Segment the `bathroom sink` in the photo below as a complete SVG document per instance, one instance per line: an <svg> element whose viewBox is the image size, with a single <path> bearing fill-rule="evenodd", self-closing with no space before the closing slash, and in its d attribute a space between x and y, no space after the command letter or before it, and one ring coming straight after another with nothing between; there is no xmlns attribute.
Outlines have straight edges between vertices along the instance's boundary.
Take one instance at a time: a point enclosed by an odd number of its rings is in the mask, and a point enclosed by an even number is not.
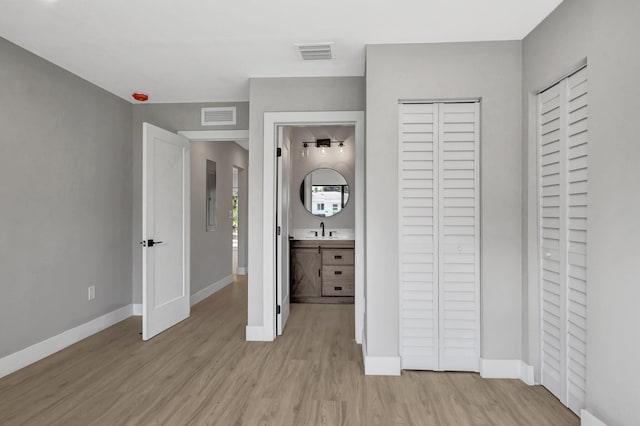
<svg viewBox="0 0 640 426"><path fill-rule="evenodd" d="M354 233L352 229L345 228L333 229L326 229L324 237L320 235L315 236L316 230L307 228L305 229L293 229L289 237L292 240L326 241L343 240L354 240ZM335 234L330 237L329 233ZM317 234L321 234L319 230Z"/></svg>

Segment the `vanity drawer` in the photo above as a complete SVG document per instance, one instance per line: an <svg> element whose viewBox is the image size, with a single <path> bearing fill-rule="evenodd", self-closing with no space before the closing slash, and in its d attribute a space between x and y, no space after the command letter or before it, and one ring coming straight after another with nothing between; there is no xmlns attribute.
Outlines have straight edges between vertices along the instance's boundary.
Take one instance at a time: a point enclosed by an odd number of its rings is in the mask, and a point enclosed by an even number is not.
<svg viewBox="0 0 640 426"><path fill-rule="evenodd" d="M354 288L354 281L339 281L331 282L323 281L322 288L322 296L354 296L355 293Z"/></svg>
<svg viewBox="0 0 640 426"><path fill-rule="evenodd" d="M322 271L322 296L354 296L354 266L323 266Z"/></svg>
<svg viewBox="0 0 640 426"><path fill-rule="evenodd" d="M323 249L322 253L323 259L323 265L354 265L354 249Z"/></svg>

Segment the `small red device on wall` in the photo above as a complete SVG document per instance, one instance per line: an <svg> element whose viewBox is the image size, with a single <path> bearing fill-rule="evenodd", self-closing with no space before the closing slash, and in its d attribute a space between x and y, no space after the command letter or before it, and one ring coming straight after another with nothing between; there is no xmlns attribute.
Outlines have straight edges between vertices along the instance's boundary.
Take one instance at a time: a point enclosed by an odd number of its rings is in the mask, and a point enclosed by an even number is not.
<svg viewBox="0 0 640 426"><path fill-rule="evenodd" d="M136 93L138 92L134 93L133 92L132 96L136 101L143 102L147 101L149 99L148 95L141 93Z"/></svg>

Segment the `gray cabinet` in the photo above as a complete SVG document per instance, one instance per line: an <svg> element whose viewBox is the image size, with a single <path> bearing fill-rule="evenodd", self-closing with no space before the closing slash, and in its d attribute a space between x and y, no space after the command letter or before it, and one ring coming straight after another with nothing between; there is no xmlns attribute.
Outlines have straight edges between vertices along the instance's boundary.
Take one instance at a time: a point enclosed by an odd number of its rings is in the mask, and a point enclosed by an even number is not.
<svg viewBox="0 0 640 426"><path fill-rule="evenodd" d="M355 290L354 259L354 242L341 240L335 241L301 240L292 240L291 245L291 301L295 303L353 303Z"/></svg>
<svg viewBox="0 0 640 426"><path fill-rule="evenodd" d="M292 301L296 302L296 299L308 297L317 297L321 296L320 272L321 270L321 253L318 247L311 248L303 247L293 247L291 250L291 289Z"/></svg>

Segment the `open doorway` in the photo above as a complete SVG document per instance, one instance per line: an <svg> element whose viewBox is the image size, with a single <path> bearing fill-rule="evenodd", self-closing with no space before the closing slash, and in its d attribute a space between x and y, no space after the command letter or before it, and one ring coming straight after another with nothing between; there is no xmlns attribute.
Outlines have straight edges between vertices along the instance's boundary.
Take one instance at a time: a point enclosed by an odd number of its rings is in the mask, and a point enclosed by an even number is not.
<svg viewBox="0 0 640 426"><path fill-rule="evenodd" d="M309 303L321 303L322 298L342 299L342 303L355 303L354 339L361 344L364 306L364 114L360 112L309 112L265 113L263 226L264 234L263 258L264 318L264 340L272 340L285 329L289 302L293 299L296 274L315 275L313 300L307 299ZM353 163L350 172L338 173L345 181L324 181L328 171L338 166L335 158L331 159L328 152L345 153L348 149L345 142L352 139L351 154ZM292 165L304 162L303 158L310 159L308 166L315 170L306 170L305 176L294 178ZM294 226L293 205L310 218L308 226ZM307 250L294 260L291 256L291 249L298 244L311 244L312 247L299 247ZM333 221L348 217L349 208L353 210L353 221L343 227ZM325 134L328 128L345 130L350 136ZM289 185L283 185L282 170L288 171ZM286 152L290 158L290 165L280 164ZM315 250L313 261L303 258ZM296 265L288 266L289 261L299 262L300 268ZM289 138L285 137L285 129L290 129ZM318 160L318 164L311 164L311 158ZM303 133L300 140L294 134ZM286 233L282 227L290 225ZM289 205L282 203L288 199ZM307 210L305 200L309 201Z"/></svg>

